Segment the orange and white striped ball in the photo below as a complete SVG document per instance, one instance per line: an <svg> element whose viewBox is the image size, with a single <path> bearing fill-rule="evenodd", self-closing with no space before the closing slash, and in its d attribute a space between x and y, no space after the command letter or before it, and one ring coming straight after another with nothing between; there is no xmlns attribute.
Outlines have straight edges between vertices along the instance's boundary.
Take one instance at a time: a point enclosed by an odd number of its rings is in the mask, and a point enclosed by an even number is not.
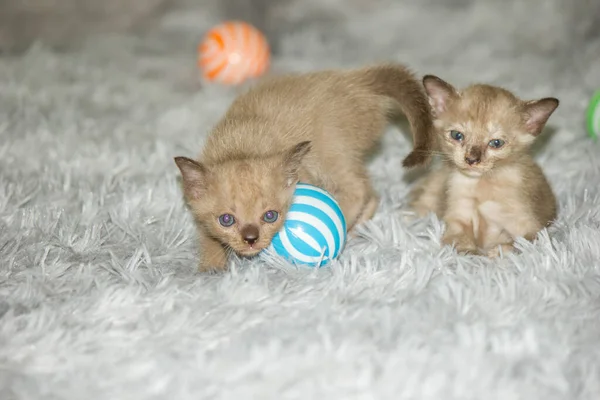
<svg viewBox="0 0 600 400"><path fill-rule="evenodd" d="M198 66L201 70L203 79L208 81L232 85L241 83L245 80L260 76L268 69L270 62L270 48L264 35L253 26L245 22L237 21L227 21L211 29L204 37L198 48Z"/></svg>

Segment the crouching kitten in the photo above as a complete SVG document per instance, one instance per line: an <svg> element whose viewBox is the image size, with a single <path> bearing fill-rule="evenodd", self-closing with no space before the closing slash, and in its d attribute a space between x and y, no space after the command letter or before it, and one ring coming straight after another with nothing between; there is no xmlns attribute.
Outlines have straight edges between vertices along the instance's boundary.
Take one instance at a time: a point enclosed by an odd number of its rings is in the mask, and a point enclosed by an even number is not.
<svg viewBox="0 0 600 400"><path fill-rule="evenodd" d="M282 226L298 180L319 186L330 192L339 202L350 231L356 224L371 218L377 208L379 200L371 185L364 158L383 133L389 121L402 112L409 120L414 139L414 150L404 159L403 166L409 167L427 163L430 154L433 129L430 108L421 84L403 65L383 65L359 69L319 72L274 78L265 81L237 98L211 132L198 160L176 156L175 161L182 174L184 195L197 223L200 243L200 271L226 268L228 251L244 256L254 256L269 245L273 236Z"/></svg>
<svg viewBox="0 0 600 400"><path fill-rule="evenodd" d="M443 244L454 245L459 252L482 254L492 257L513 250L513 240L519 236L532 241L539 231L550 224L556 218L557 210L556 201L551 188L542 171L529 153L530 146L541 132L550 116L560 103L556 98L545 98L533 101L523 101L508 91L497 87L479 84L470 86L460 91L438 77L428 75L422 79L434 113L434 125L437 131L438 149L443 162L415 186L410 196L410 205L420 216L434 211L445 223L446 229L442 239Z"/></svg>

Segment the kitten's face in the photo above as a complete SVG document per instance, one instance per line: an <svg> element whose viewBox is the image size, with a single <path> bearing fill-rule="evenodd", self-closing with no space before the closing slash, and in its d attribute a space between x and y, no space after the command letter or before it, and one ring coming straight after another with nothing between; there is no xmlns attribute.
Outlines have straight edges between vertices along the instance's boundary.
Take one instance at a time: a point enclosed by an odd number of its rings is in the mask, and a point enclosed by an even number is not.
<svg viewBox="0 0 600 400"><path fill-rule="evenodd" d="M234 159L211 166L207 166L183 157L176 158L176 162L182 173L185 197L194 215L210 236L214 237L226 247L243 256L253 256L269 246L273 237L282 227L293 196L302 158L310 149L310 142L302 142L290 150L269 157Z"/></svg>
<svg viewBox="0 0 600 400"><path fill-rule="evenodd" d="M270 160L250 161L233 161L219 166L209 171L205 195L200 202L192 203L192 210L213 236L239 254L245 256L252 256L269 246L272 238L281 228L291 201L295 185L288 186L280 165Z"/></svg>
<svg viewBox="0 0 600 400"><path fill-rule="evenodd" d="M468 175L480 175L493 169L496 164L526 150L535 138L525 131L521 115L518 111L515 99L503 92L481 93L475 86L461 93L461 96L450 104L445 112L440 114L434 123L441 135L442 152L451 159L455 166Z"/></svg>
<svg viewBox="0 0 600 400"><path fill-rule="evenodd" d="M443 156L450 161L462 172L470 176L479 176L506 162L514 162L529 148L558 104L557 99L544 99L533 102L525 102L503 89L487 85L473 85L460 92L445 82L435 77L426 78L424 83L434 110L435 119L434 123L440 136L440 150Z"/></svg>

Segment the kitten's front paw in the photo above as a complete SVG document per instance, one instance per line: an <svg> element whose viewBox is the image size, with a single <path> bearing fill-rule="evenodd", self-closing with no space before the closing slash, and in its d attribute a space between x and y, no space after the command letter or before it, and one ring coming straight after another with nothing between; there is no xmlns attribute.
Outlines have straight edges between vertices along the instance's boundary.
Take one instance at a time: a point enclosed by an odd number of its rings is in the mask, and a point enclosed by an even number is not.
<svg viewBox="0 0 600 400"><path fill-rule="evenodd" d="M502 244L494 247L489 250L488 249L487 256L490 258L500 258L500 257L510 253L512 253L516 250L512 244Z"/></svg>
<svg viewBox="0 0 600 400"><path fill-rule="evenodd" d="M228 258L224 246L215 240L202 235L200 245L201 250L200 253L200 263L198 268L201 273L212 273L225 271L227 268L227 264Z"/></svg>
<svg viewBox="0 0 600 400"><path fill-rule="evenodd" d="M484 255L476 246L468 246L464 247L460 246L455 246L456 249L459 254L464 255L475 255L479 256Z"/></svg>
<svg viewBox="0 0 600 400"><path fill-rule="evenodd" d="M479 255L480 251L474 242L468 236L464 235L444 235L442 239L443 244L447 245L454 246L457 252L464 255Z"/></svg>
<svg viewBox="0 0 600 400"><path fill-rule="evenodd" d="M226 263L219 264L209 263L202 261L201 261L198 267L199 272L204 273L217 273L225 271L227 268Z"/></svg>
<svg viewBox="0 0 600 400"><path fill-rule="evenodd" d="M224 251L213 251L208 254L202 257L201 257L198 269L202 273L216 273L225 271L227 268L227 257ZM220 247L219 250L223 250Z"/></svg>

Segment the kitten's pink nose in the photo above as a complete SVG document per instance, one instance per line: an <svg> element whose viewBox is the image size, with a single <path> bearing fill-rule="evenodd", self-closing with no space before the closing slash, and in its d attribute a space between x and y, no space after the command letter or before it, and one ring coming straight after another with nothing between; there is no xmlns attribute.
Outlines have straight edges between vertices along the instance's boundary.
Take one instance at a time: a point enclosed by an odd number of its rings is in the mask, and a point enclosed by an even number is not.
<svg viewBox="0 0 600 400"><path fill-rule="evenodd" d="M259 230L257 226L253 225L247 225L243 227L241 231L241 235L245 243L252 245L258 240L259 236Z"/></svg>
<svg viewBox="0 0 600 400"><path fill-rule="evenodd" d="M468 165L472 165L480 163L480 158L472 158L467 156L466 158L465 156L465 160Z"/></svg>

